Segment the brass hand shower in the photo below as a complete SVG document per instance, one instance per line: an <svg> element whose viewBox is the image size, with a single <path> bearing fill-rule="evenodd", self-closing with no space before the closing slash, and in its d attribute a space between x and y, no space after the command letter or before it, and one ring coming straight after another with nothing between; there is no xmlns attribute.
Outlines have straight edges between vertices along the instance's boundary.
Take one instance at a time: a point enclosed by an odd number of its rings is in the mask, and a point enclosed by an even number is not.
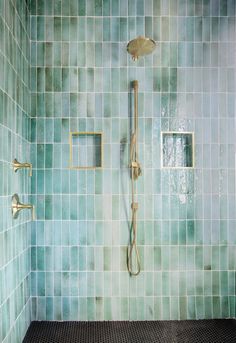
<svg viewBox="0 0 236 343"><path fill-rule="evenodd" d="M137 245L137 217L138 203L136 200L136 187L135 182L141 174L141 168L140 164L138 160L138 80L133 81L134 95L134 131L131 137L130 154L131 181L132 193L132 201L131 208L132 212L131 229L130 228L131 234L131 242L128 248L128 270L131 275L136 276L139 274L141 269L139 252ZM134 258L135 260L136 270L133 269L134 265Z"/></svg>

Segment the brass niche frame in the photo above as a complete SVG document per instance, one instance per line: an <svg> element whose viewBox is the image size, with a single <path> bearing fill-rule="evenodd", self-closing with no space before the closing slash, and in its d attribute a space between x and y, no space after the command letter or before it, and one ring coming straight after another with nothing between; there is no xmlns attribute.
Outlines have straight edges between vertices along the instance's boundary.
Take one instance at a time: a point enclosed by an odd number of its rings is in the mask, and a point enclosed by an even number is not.
<svg viewBox="0 0 236 343"><path fill-rule="evenodd" d="M103 168L103 133L101 132L70 132L69 135L70 154L69 169L99 169ZM100 136L101 146L100 150L101 160L101 165L99 166L74 166L73 163L73 148L72 146L73 136Z"/></svg>
<svg viewBox="0 0 236 343"><path fill-rule="evenodd" d="M192 131L161 131L161 169L194 169L195 167L195 133ZM169 134L169 135L173 134L185 135L191 135L192 137L192 166L184 166L186 167L180 166L173 167L169 166L164 166L163 163L164 159L163 158L163 136Z"/></svg>

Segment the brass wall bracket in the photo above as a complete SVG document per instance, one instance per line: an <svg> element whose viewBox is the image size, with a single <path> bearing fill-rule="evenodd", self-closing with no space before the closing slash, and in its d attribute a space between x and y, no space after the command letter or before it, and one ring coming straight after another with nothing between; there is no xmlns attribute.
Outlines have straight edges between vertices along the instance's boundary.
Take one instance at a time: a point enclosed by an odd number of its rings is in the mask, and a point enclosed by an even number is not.
<svg viewBox="0 0 236 343"><path fill-rule="evenodd" d="M18 171L16 170L27 168L29 168L29 176L32 176L32 164L30 163L21 163L15 158L12 163L13 165L13 169L16 173Z"/></svg>

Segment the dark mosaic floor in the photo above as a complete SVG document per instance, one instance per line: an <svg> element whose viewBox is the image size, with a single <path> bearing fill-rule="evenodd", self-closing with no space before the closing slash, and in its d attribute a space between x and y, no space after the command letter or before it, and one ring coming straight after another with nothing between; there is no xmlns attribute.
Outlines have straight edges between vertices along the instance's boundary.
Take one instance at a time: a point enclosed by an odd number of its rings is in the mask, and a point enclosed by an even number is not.
<svg viewBox="0 0 236 343"><path fill-rule="evenodd" d="M23 343L97 343L144 343L148 342L184 343L227 343L236 342L236 320L200 320L198 321L156 321L134 322L32 322L23 341Z"/></svg>

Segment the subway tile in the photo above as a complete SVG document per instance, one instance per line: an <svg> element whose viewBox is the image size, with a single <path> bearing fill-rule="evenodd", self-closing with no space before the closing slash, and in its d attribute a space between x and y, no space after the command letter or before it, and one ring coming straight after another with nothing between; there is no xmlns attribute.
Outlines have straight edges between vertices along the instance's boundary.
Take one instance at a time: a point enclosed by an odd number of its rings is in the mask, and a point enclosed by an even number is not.
<svg viewBox="0 0 236 343"><path fill-rule="evenodd" d="M31 2L31 71L30 67L28 37L25 30L27 23L23 21L23 31L15 33L10 22L0 21L0 29L9 40L4 46L0 45L0 64L4 66L1 83L0 103L3 110L0 114L0 132L7 130L12 133L0 134L0 175L5 182L0 183L1 204L6 202L4 197L17 188L27 195L31 188L32 200L37 202L37 226L32 228L31 278L32 315L35 319L58 320L196 319L234 316L234 246L235 242L234 223L235 217L233 188L234 150L233 134L234 98L233 58L235 21L234 16L234 1L159 1L74 1L56 1ZM126 249L129 239L127 223L130 219L129 204L130 185L127 170L131 124L127 114L133 104L129 81L139 79L139 126L140 160L143 167L143 177L139 181L138 240L142 266L141 274L136 280L130 279L126 269ZM191 172L160 170L160 130L188 131L190 127L195 132L196 148L196 168ZM104 132L104 170L86 171L68 169L69 159L69 131L99 131ZM153 55L141 59L135 65L126 51L127 40L144 34L157 41L157 49ZM21 154L34 164L33 177L30 185L24 173L17 172L18 181L12 186L12 176L7 170L11 161L10 151L17 155ZM1 232L7 230L8 214L3 214L1 221ZM11 337L9 324L3 326L4 337ZM4 256L4 263L11 258L13 249L8 249ZM24 223L18 222L16 227L26 234ZM24 312L19 316L25 330ZM0 311L7 311L6 306L0 305ZM30 258L28 246L25 258ZM20 265L20 251L16 263ZM21 219L30 218L22 213ZM7 245L12 239L6 236ZM13 83L17 74L17 86ZM131 297L129 289L135 290ZM15 281L10 279L11 288ZM17 229L10 227L11 232Z"/></svg>

